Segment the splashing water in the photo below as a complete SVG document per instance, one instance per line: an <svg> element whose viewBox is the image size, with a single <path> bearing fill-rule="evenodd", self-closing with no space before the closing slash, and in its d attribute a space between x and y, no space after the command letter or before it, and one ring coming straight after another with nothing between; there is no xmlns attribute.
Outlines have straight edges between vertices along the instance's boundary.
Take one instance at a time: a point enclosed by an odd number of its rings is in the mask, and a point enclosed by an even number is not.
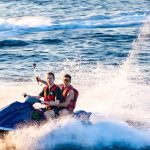
<svg viewBox="0 0 150 150"><path fill-rule="evenodd" d="M143 66L142 64L147 61L149 60L150 53L149 50L150 32L150 15L149 15L145 17L144 25L140 28L140 32L137 39L132 43L132 50L129 55L129 56L122 66L122 70L126 70L124 71L131 70L127 72L132 72L127 76L131 77L132 76L136 76L136 81L137 79L139 80L143 80L144 73L143 75L142 74L145 70L145 69L149 71L149 63L145 67L145 63ZM140 58L144 56L144 60L143 58ZM132 73L134 74L132 75L131 73ZM141 76L141 79L140 78Z"/></svg>
<svg viewBox="0 0 150 150"><path fill-rule="evenodd" d="M85 126L81 124L81 122L66 117L66 118L61 119L54 122L50 120L50 121L40 127L34 126L21 129L19 129L9 134L5 137L6 141L4 145L3 142L5 142L0 140L0 144L2 144L1 148L5 148L24 149L22 150L29 149L55 149L60 148L58 149L69 148L81 148L85 149L98 148L112 148L114 144L115 145L120 145L117 147L123 147L140 149L146 146L150 146L150 136L149 134L142 131L139 131L128 126L127 124L119 122L107 120L104 120L91 126Z"/></svg>
<svg viewBox="0 0 150 150"><path fill-rule="evenodd" d="M95 123L91 126L87 127L83 126L80 122L72 120L71 118L64 118L55 122L50 120L49 122L41 126L42 127L33 126L17 130L7 135L4 140L0 140L0 145L2 149L8 148L25 149L43 149L47 148L52 149L59 145L63 146L66 145L80 146L77 148L91 148L96 147L97 149L102 147L114 147L111 145L117 145L132 148L140 149L147 146L150 146L150 108L150 102L148 98L150 97L150 86L144 82L139 82L139 78L137 77L140 73L140 80L144 81L143 72L139 69L137 55L145 50L148 55L149 53L148 49L143 48L145 43L149 40L150 31L149 28L149 16L148 21L144 24L138 37L134 42L130 55L124 63L118 67L106 67L99 64L89 64L85 65L78 61L71 61L67 60L60 66L60 71L56 73L57 78L57 82L61 83L61 78L64 73L71 73L73 78L73 85L80 90L80 94L76 109L84 109L93 112L92 118ZM34 94L40 91L41 88L32 83L24 83L23 85L13 86L4 85L0 87L4 91L1 95L2 102L1 100L0 106L12 102L12 97L19 99L22 97L20 96L15 96L20 94L22 90L30 94ZM140 123L140 129L133 128L124 123L126 121L131 121ZM7 96L8 88L11 92ZM34 85L37 87L33 89ZM8 99L7 103L5 99ZM29 138L25 140L27 136ZM101 117L96 117L96 115Z"/></svg>

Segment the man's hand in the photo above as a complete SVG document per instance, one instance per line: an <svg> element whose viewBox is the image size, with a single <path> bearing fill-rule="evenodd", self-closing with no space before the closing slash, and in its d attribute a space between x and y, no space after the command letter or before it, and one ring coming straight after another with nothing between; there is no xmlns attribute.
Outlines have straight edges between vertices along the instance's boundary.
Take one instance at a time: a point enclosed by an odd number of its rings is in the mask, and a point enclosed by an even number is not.
<svg viewBox="0 0 150 150"><path fill-rule="evenodd" d="M49 102L45 101L41 101L41 104L49 104Z"/></svg>
<svg viewBox="0 0 150 150"><path fill-rule="evenodd" d="M38 76L36 78L37 83L38 82L39 84L39 82L43 84L47 85L47 82L43 80Z"/></svg>
<svg viewBox="0 0 150 150"><path fill-rule="evenodd" d="M24 97L25 97L29 96L25 93L22 93L23 98Z"/></svg>
<svg viewBox="0 0 150 150"><path fill-rule="evenodd" d="M41 81L40 77L36 77L36 81L38 82L42 82Z"/></svg>

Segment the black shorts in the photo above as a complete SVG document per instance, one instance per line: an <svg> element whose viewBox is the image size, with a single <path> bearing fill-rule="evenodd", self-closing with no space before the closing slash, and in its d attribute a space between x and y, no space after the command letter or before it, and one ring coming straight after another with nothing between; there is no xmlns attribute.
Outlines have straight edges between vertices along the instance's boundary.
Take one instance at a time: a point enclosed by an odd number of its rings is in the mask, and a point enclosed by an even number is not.
<svg viewBox="0 0 150 150"><path fill-rule="evenodd" d="M53 110L55 113L55 117L58 117L59 115L59 111L60 111L62 110L67 108L63 107L58 107L54 106L52 107L48 110ZM70 114L71 114L73 113L74 112L67 109Z"/></svg>
<svg viewBox="0 0 150 150"><path fill-rule="evenodd" d="M53 110L55 112L55 116L58 117L59 115L59 111L63 110L61 109L66 109L62 107L57 107L50 110Z"/></svg>

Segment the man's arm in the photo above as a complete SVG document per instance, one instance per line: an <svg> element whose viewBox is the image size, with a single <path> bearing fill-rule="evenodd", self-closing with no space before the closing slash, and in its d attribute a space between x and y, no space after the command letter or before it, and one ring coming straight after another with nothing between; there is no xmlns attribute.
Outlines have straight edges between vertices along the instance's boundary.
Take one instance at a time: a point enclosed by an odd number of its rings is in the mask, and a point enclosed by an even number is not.
<svg viewBox="0 0 150 150"><path fill-rule="evenodd" d="M37 96L35 96L35 98L40 99L42 97L39 95Z"/></svg>
<svg viewBox="0 0 150 150"><path fill-rule="evenodd" d="M32 97L39 99L42 97L44 97L44 88L39 94L38 96L31 96ZM30 95L25 94L27 95L25 96L30 96Z"/></svg>
<svg viewBox="0 0 150 150"><path fill-rule="evenodd" d="M46 81L41 79L40 77L36 77L37 82L41 82L43 84L47 85L47 82Z"/></svg>
<svg viewBox="0 0 150 150"><path fill-rule="evenodd" d="M23 93L22 96L25 97L29 96L37 99L40 99L42 97L40 95L36 96L29 95L25 93Z"/></svg>
<svg viewBox="0 0 150 150"><path fill-rule="evenodd" d="M47 103L51 106L58 106L60 102L60 100L54 100L56 101L51 101Z"/></svg>
<svg viewBox="0 0 150 150"><path fill-rule="evenodd" d="M56 89L55 96L55 101L45 102L47 104L51 106L58 106L60 103L60 101L62 97L61 91L59 87Z"/></svg>
<svg viewBox="0 0 150 150"><path fill-rule="evenodd" d="M67 107L72 99L74 98L74 91L72 90L71 89L68 93L67 98L66 96L65 102L59 104L59 107Z"/></svg>

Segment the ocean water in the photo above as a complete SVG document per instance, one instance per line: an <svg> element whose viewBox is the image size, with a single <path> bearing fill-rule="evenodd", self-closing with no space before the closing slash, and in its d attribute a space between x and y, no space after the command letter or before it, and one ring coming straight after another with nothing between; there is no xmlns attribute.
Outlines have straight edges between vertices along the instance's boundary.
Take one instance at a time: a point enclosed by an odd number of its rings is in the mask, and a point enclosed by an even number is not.
<svg viewBox="0 0 150 150"><path fill-rule="evenodd" d="M72 75L72 84L78 89L80 93L76 108L77 111L81 109L92 112L91 121L94 124L90 126L83 126L80 122L67 117L55 121L50 120L45 124L40 127L34 126L26 127L10 133L5 138L0 140L0 149L15 149L19 150L36 149L63 149L112 150L133 150L137 149L150 150L150 0L91 0L93 1L77 0L29 0L15 1L1 0L0 3L0 89L0 108L1 108L15 101L25 101L21 94L25 92L32 95L36 95L41 91L42 87L35 82L32 64L36 62L38 72L41 78L44 78L44 74L48 71L53 71L56 75L56 83L61 83L63 74L68 73Z"/></svg>

